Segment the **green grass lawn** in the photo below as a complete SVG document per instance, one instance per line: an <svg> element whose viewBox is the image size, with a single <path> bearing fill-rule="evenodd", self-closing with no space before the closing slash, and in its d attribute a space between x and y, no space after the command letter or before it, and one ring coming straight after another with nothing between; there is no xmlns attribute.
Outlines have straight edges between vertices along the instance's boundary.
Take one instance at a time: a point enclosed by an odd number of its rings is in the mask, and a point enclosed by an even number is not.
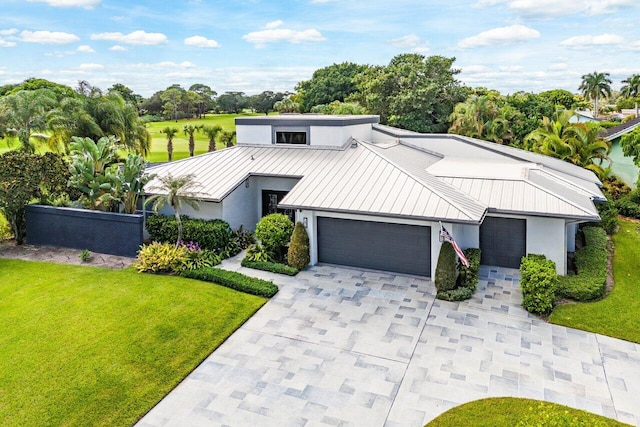
<svg viewBox="0 0 640 427"><path fill-rule="evenodd" d="M30 426L51 425L131 425L150 409L263 304L265 299L203 282L176 277L139 274L133 269L113 270L91 267L0 259L0 404L0 425Z"/></svg>
<svg viewBox="0 0 640 427"><path fill-rule="evenodd" d="M456 427L461 426L492 427L533 426L604 426L619 427L627 425L615 420L558 404L527 399L504 397L506 398L491 398L474 401L453 408L428 423L427 427Z"/></svg>
<svg viewBox="0 0 640 427"><path fill-rule="evenodd" d="M614 236L615 252L613 266L615 284L612 292L602 300L591 303L579 303L563 305L555 308L549 320L553 323L593 332L634 342L640 344L640 275L637 270L640 265L640 224L627 220L620 220L620 230Z"/></svg>

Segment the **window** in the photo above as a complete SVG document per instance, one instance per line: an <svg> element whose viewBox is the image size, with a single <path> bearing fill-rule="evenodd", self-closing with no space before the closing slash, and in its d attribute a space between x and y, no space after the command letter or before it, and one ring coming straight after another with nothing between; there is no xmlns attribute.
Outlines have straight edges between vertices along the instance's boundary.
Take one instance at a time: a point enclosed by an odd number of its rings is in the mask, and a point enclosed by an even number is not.
<svg viewBox="0 0 640 427"><path fill-rule="evenodd" d="M307 132L303 131L276 131L276 144L300 144L307 145Z"/></svg>

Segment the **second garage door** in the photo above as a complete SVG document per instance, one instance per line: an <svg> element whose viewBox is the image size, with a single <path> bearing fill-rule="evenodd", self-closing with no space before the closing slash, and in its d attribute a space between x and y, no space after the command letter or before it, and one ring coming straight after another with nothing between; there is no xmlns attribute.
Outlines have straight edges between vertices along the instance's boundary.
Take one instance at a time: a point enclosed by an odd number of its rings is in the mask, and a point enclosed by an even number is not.
<svg viewBox="0 0 640 427"><path fill-rule="evenodd" d="M431 268L431 227L398 224L319 217L317 223L318 249L318 256L319 262L344 265L426 276L430 276Z"/></svg>
<svg viewBox="0 0 640 427"><path fill-rule="evenodd" d="M486 217L480 227L480 237L481 263L485 265L513 268L519 268L522 257L526 255L526 220L521 219Z"/></svg>

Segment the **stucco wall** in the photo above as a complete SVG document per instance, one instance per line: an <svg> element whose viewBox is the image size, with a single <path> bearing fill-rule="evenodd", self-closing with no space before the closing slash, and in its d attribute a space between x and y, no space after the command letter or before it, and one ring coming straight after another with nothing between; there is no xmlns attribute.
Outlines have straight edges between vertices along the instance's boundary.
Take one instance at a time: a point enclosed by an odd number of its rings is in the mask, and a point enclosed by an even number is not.
<svg viewBox="0 0 640 427"><path fill-rule="evenodd" d="M236 128L236 139L238 144L265 144L270 145L272 142L271 125L238 125Z"/></svg>
<svg viewBox="0 0 640 427"><path fill-rule="evenodd" d="M447 228L452 234L456 242L461 249L474 248L479 248L479 225L453 224L452 229Z"/></svg>
<svg viewBox="0 0 640 427"><path fill-rule="evenodd" d="M527 217L527 254L543 254L549 259L555 262L558 274L562 275L566 274L566 245L565 220L556 218L532 217Z"/></svg>
<svg viewBox="0 0 640 427"><path fill-rule="evenodd" d="M360 125L344 126L340 127L322 126L311 126L310 131L310 145L331 146L342 147L348 142L351 137L358 139L371 140L372 131L371 124L362 124Z"/></svg>

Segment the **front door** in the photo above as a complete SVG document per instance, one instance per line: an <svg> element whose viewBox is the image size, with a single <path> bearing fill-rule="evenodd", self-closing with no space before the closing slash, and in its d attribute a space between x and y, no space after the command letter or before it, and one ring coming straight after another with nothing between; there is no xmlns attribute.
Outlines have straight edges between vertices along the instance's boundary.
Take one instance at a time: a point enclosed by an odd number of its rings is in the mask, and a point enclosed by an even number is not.
<svg viewBox="0 0 640 427"><path fill-rule="evenodd" d="M270 214L277 213L281 213L288 216L292 221L295 221L295 215L294 210L290 209L279 209L278 206L279 202L285 197L288 192L286 191L266 190L262 190L262 215L263 217Z"/></svg>

